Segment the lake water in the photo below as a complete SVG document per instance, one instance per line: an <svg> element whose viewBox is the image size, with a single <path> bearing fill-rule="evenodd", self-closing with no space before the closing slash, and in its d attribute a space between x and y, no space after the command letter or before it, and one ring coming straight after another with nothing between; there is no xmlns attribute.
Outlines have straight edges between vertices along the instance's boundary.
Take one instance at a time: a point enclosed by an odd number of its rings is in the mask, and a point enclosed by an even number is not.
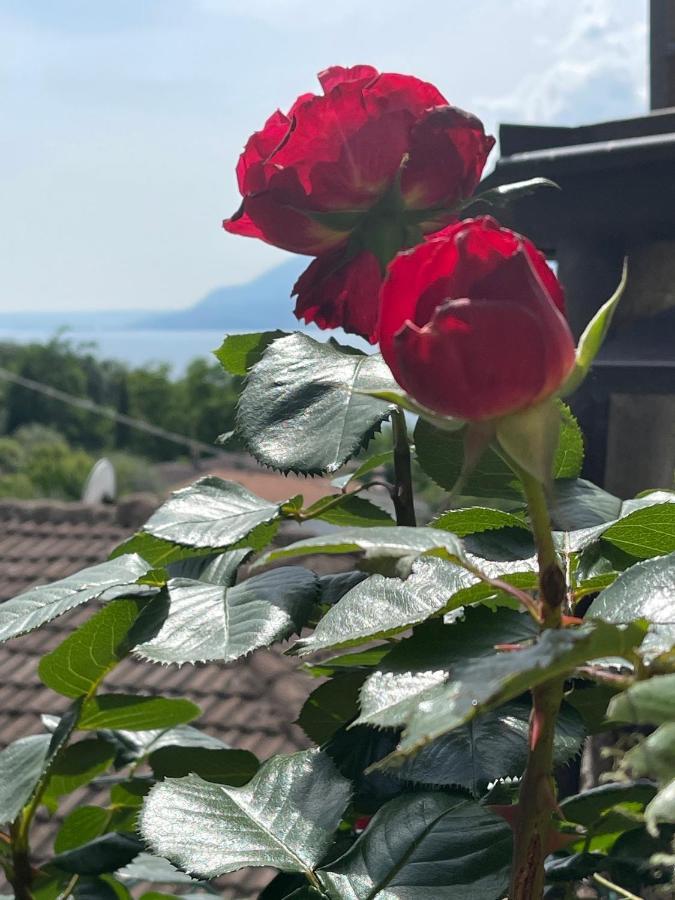
<svg viewBox="0 0 675 900"><path fill-rule="evenodd" d="M97 357L119 360L133 366L142 366L155 362L170 363L174 375L181 375L192 360L198 357L213 359L211 352L219 347L226 332L215 330L182 331L178 330L107 330L85 331L67 330L63 335L74 344L94 345L94 352ZM0 340L10 340L19 343L46 342L52 339L56 333L53 329L42 331L38 329L22 330L0 328ZM341 333L335 333L338 340L372 351L364 341ZM327 340L332 332L323 332L311 327L302 330L319 340Z"/></svg>
<svg viewBox="0 0 675 900"><path fill-rule="evenodd" d="M224 333L220 331L134 330L114 331L68 331L63 336L76 345L83 344L94 348L93 352L100 358L116 359L133 366L141 366L154 362L169 363L174 374L181 375L190 361L197 357L210 357L212 351L222 344ZM21 331L0 329L0 340L11 340L19 343L46 342L54 337L54 330L42 332L36 329Z"/></svg>

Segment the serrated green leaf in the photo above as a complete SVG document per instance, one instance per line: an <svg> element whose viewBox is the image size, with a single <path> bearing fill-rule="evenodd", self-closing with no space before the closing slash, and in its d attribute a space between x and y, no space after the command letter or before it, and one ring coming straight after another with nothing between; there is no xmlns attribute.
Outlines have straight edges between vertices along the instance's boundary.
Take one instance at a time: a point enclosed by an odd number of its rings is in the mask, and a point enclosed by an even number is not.
<svg viewBox="0 0 675 900"><path fill-rule="evenodd" d="M0 824L5 824L13 821L30 798L36 785L42 775L48 759L51 738L50 734L39 734L18 739L0 751Z"/></svg>
<svg viewBox="0 0 675 900"><path fill-rule="evenodd" d="M103 834L106 830L111 817L111 812L101 807L91 806L82 806L75 809L66 816L56 836L54 844L54 850L57 854L68 851L87 843Z"/></svg>
<svg viewBox="0 0 675 900"><path fill-rule="evenodd" d="M280 338L286 336L285 332L278 330L274 331L227 335L218 349L213 352L225 371L236 376L245 376L250 369L260 360L265 350L271 343Z"/></svg>
<svg viewBox="0 0 675 900"><path fill-rule="evenodd" d="M114 750L108 742L101 738L89 738L69 745L61 751L49 770L49 776L43 799L46 804L55 806L58 798L73 791L89 782L109 768L114 758Z"/></svg>
<svg viewBox="0 0 675 900"><path fill-rule="evenodd" d="M476 506L467 508L447 510L430 523L432 527L450 531L460 537L481 532L509 527L527 529L527 524L524 518L505 511L485 507Z"/></svg>
<svg viewBox="0 0 675 900"><path fill-rule="evenodd" d="M358 714L358 694L366 676L366 672L347 672L339 675L326 682L313 691L304 704L296 723L301 727L307 736L318 745L325 743L340 727Z"/></svg>
<svg viewBox="0 0 675 900"><path fill-rule="evenodd" d="M98 875L116 871L131 862L142 851L142 844L136 837L125 833L109 833L96 838L83 845L55 856L51 861L51 865L66 872L83 875Z"/></svg>
<svg viewBox="0 0 675 900"><path fill-rule="evenodd" d="M653 676L647 680L637 682L629 688L613 698L608 709L608 717L614 721L638 724L646 724L657 725L670 722L675 722L675 674Z"/></svg>
<svg viewBox="0 0 675 900"><path fill-rule="evenodd" d="M190 873L210 878L248 866L272 866L286 871L309 872L317 865L328 848L349 798L349 783L338 774L329 758L318 751L307 751L285 756L277 756L268 761L245 787L235 788L207 783L197 776L165 781L153 788L146 800L140 820L140 831L155 851ZM193 828L194 820L201 822L198 831Z"/></svg>
<svg viewBox="0 0 675 900"><path fill-rule="evenodd" d="M304 511L305 516L324 521L337 526L358 526L356 527L394 526L394 521L385 510L364 498L350 494L343 495L328 495L322 498Z"/></svg>
<svg viewBox="0 0 675 900"><path fill-rule="evenodd" d="M581 474L584 458L584 437L577 421L569 407L565 403L559 402L558 406L561 416L561 427L559 439L553 465L554 479L563 479L578 478Z"/></svg>
<svg viewBox="0 0 675 900"><path fill-rule="evenodd" d="M465 609L463 618L447 625L436 619L415 628L412 637L397 644L383 660L378 670L367 679L360 695L361 713L357 722L382 727L397 727L403 724L421 703L443 686L456 667L467 661L476 661L483 657L495 657L495 645L506 643L512 644L533 638L538 634L538 626L528 614L504 608L493 611L483 607Z"/></svg>
<svg viewBox="0 0 675 900"><path fill-rule="evenodd" d="M621 764L623 770L628 770L636 777L643 777L648 776L656 779L662 783L667 782L675 777L675 720L662 725L625 754Z"/></svg>
<svg viewBox="0 0 675 900"><path fill-rule="evenodd" d="M636 623L622 628L601 622L593 622L576 629L548 630L532 645L517 652L508 652L468 661L453 668L451 682L439 684L421 706L415 702L406 712L407 725L394 759L405 758L438 737L471 720L480 713L494 708L547 680L564 675L593 659L609 656L625 657L639 644L645 634L643 624Z"/></svg>
<svg viewBox="0 0 675 900"><path fill-rule="evenodd" d="M230 749L215 749L200 747L187 747L167 746L150 753L149 763L156 777L180 778L190 774L195 774L209 782L239 786L248 783L258 770L258 762L254 754L246 750Z"/></svg>
<svg viewBox="0 0 675 900"><path fill-rule="evenodd" d="M131 599L120 599L108 604L89 620L72 633L53 651L42 658L38 670L40 678L45 685L66 696L73 698L92 693L108 672L112 670L130 650L129 633L143 608L143 601Z"/></svg>
<svg viewBox="0 0 675 900"><path fill-rule="evenodd" d="M133 762L137 762L147 756L155 750L167 746L200 747L211 749L228 749L227 745L219 739L188 725L179 725L175 727L145 730L113 730L105 729L100 731L100 735L113 744L117 751L116 766L120 768Z"/></svg>
<svg viewBox="0 0 675 900"><path fill-rule="evenodd" d="M195 885L200 883L172 865L167 859L142 852L130 863L117 873L119 877L134 884L138 882L148 882L172 884L188 884Z"/></svg>
<svg viewBox="0 0 675 900"><path fill-rule="evenodd" d="M394 799L377 812L365 832L345 855L319 873L320 880L331 900L407 900L414 896L446 900L494 900L502 895L507 885L512 851L511 832L505 822L473 801L446 794L416 794Z"/></svg>
<svg viewBox="0 0 675 900"><path fill-rule="evenodd" d="M213 476L206 476L190 486L176 492L155 512L144 526L141 532L166 541L197 549L216 549L230 547L240 542L259 526L266 525L279 517L282 504L268 501L256 496L241 485Z"/></svg>
<svg viewBox="0 0 675 900"><path fill-rule="evenodd" d="M414 625L453 607L452 598L459 591L474 584L478 579L464 569L452 563L436 559L421 558L412 563L412 572L406 580L374 575L359 584L342 597L322 618L311 635L295 644L293 650L303 655L321 650L345 648L402 632Z"/></svg>
<svg viewBox="0 0 675 900"><path fill-rule="evenodd" d="M362 392L395 385L391 375L379 354L368 356L333 342L320 343L305 335L297 333L276 341L267 348L261 360L251 369L239 403L236 432L256 459L263 464L286 472L293 471L309 474L333 473L365 446L392 409L390 404L367 396Z"/></svg>
<svg viewBox="0 0 675 900"><path fill-rule="evenodd" d="M585 379L603 343L619 301L625 289L628 274L627 259L624 263L621 279L615 292L599 309L586 327L580 338L576 353L576 364L561 390L561 395L568 395L575 391Z"/></svg>
<svg viewBox="0 0 675 900"><path fill-rule="evenodd" d="M619 575L612 585L601 592L588 609L587 616L601 619L617 624L630 622L640 618L649 621L649 629L641 648L642 655L651 658L671 651L675 645L675 553L638 563Z"/></svg>
<svg viewBox="0 0 675 900"><path fill-rule="evenodd" d="M338 554L362 552L371 558L412 558L424 555L442 555L460 559L463 553L461 543L454 535L432 528L399 526L395 528L347 528L325 535L320 535L297 542L288 546L267 552L256 562L256 566L266 565L277 560L315 554Z"/></svg>
<svg viewBox="0 0 675 900"><path fill-rule="evenodd" d="M231 661L247 654L258 648L283 640L300 631L314 611L319 592L318 580L312 571L298 566L284 567L255 576L236 585L232 583L242 556L237 554L226 554L227 571L215 574L212 563L205 571L200 581L184 578L171 579L168 583L170 606L165 622L152 640L139 646L136 652L144 658L167 663L199 662L216 660Z"/></svg>
<svg viewBox="0 0 675 900"><path fill-rule="evenodd" d="M82 730L113 729L126 729L132 731L144 731L152 729L164 729L191 721L201 713L199 707L187 700L135 695L103 694L86 701L83 706L78 726Z"/></svg>
<svg viewBox="0 0 675 900"><path fill-rule="evenodd" d="M0 605L0 642L32 631L77 606L94 599L109 600L137 593L147 593L148 589L137 584L138 580L150 570L151 566L138 555L127 555L86 569L48 585L35 587Z"/></svg>
<svg viewBox="0 0 675 900"><path fill-rule="evenodd" d="M394 773L401 780L436 786L446 785L466 788L475 796L481 796L491 781L508 777L521 776L527 763L529 722L531 704L526 698L511 701L440 738L403 763ZM585 730L579 716L573 708L563 705L557 719L554 746L554 761L556 765L565 764L578 752L585 736Z"/></svg>
<svg viewBox="0 0 675 900"><path fill-rule="evenodd" d="M632 556L643 559L675 552L675 502L671 502L636 510L609 527L603 534L603 539L610 542Z"/></svg>
<svg viewBox="0 0 675 900"><path fill-rule="evenodd" d="M304 669L316 677L329 677L342 671L353 669L371 669L377 666L390 650L388 645L379 645L363 650L331 657L317 664L305 664Z"/></svg>

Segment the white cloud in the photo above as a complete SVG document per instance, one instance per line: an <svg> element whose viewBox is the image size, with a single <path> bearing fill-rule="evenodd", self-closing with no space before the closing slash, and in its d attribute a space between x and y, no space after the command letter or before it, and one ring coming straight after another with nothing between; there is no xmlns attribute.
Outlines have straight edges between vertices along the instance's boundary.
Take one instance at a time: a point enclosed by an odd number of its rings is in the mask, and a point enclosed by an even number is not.
<svg viewBox="0 0 675 900"><path fill-rule="evenodd" d="M536 123L577 124L599 119L609 119L640 114L647 109L647 41L646 6L643 0L576 0L571 6L570 24L566 34L554 40L549 40L550 64L545 70L528 74L507 97L491 98L482 101L484 108L500 121L511 120ZM535 12L545 11L549 0L518 0L518 6Z"/></svg>

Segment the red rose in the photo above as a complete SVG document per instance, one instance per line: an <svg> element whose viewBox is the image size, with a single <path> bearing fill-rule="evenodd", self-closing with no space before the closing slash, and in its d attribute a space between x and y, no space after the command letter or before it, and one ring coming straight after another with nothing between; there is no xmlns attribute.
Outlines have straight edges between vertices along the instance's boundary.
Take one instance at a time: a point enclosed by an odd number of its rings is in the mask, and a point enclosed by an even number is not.
<svg viewBox="0 0 675 900"><path fill-rule="evenodd" d="M418 243L424 234L438 230L453 220L453 207L473 193L494 142L477 118L450 105L436 87L411 76L378 73L373 67L360 65L351 68L333 67L318 75L325 94L299 96L287 115L277 111L248 142L237 166L238 184L244 199L239 210L222 224L228 232L258 238L288 251L320 257L297 283L297 316L324 328L339 326L375 341L378 294L382 273L397 251ZM369 277L354 293L355 268ZM374 274L373 259L379 267L379 277Z"/></svg>
<svg viewBox="0 0 675 900"><path fill-rule="evenodd" d="M559 282L533 244L520 235L500 227L492 218L484 217L452 225L413 250L399 255L391 264L381 292L380 348L398 383L421 404L438 413L469 420L481 420L498 417L535 404L557 391L575 364L575 345L564 315L564 298Z"/></svg>

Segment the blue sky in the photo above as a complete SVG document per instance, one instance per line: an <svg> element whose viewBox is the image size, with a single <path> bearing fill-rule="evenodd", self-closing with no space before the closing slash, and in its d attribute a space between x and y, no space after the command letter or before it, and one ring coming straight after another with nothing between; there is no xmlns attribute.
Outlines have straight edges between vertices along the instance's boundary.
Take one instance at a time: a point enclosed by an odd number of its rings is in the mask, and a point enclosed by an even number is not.
<svg viewBox="0 0 675 900"><path fill-rule="evenodd" d="M239 204L233 170L243 143L276 106L287 107L297 94L316 88L315 72L333 63L369 62L382 70L413 73L437 84L449 100L480 115L492 130L501 121L579 123L646 111L646 0L422 0L335 0L0 0L0 98L3 126L0 142L0 307L4 310L188 307L214 286L246 280L283 259L283 254L258 242L224 234L219 222Z"/></svg>

